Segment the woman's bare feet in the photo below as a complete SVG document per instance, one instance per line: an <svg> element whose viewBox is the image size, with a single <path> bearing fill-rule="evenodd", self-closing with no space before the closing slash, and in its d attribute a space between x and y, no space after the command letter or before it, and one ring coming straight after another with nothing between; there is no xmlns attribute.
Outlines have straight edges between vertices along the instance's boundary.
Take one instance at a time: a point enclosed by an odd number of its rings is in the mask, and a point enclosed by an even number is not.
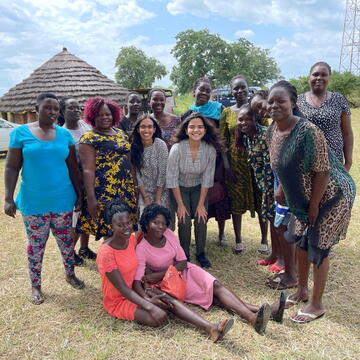
<svg viewBox="0 0 360 360"><path fill-rule="evenodd" d="M41 291L41 287L39 286L32 286L32 291L30 299L30 302L35 305L39 305L44 302L45 299Z"/></svg>
<svg viewBox="0 0 360 360"><path fill-rule="evenodd" d="M298 289L298 291L293 294L288 296L286 300L285 309L287 309L302 302L304 303L308 302L308 291L302 290L303 289Z"/></svg>

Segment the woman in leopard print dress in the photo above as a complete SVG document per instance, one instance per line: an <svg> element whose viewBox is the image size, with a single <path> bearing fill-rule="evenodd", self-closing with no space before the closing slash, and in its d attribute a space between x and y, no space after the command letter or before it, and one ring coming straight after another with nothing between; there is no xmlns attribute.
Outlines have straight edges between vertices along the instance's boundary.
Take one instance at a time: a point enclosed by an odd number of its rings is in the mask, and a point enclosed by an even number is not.
<svg viewBox="0 0 360 360"><path fill-rule="evenodd" d="M268 100L270 115L274 121L268 131L268 137L271 165L280 180L281 186L275 197L281 197L283 193L293 215L288 226L287 241L298 244L298 267L299 283L297 292L287 298L287 307L302 302L310 301L305 307L292 316L293 321L299 323L307 323L325 314L325 309L322 303L322 296L326 283L329 266L329 250L336 243L345 237L351 214L352 207L355 196L355 184L347 171L328 146L322 131L312 123L293 114L296 105L297 95L295 87L285 81L280 81L271 88ZM308 278L310 262L314 264L314 283L312 295L309 299L308 288Z"/></svg>

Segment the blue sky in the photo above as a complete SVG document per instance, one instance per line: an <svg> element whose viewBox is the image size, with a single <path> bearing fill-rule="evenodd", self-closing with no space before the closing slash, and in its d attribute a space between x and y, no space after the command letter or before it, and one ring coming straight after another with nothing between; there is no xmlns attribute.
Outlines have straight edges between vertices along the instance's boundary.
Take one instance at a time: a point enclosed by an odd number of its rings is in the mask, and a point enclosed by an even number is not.
<svg viewBox="0 0 360 360"><path fill-rule="evenodd" d="M310 66L317 61L327 61L334 69L338 71L345 9L345 0L193 0L11 0L0 0L0 46L1 50L0 65L0 96L27 77L38 67L66 46L70 52L88 62L113 80L115 71L114 66L115 59L122 46L134 45L144 50L147 55L155 57L165 65L169 72L176 62L170 52L175 43L175 34L187 29L199 30L206 28L212 33L218 34L227 41L235 41L240 36L246 38L257 46L268 48L278 64L284 77L289 78L307 74ZM169 76L156 83L163 85L170 85Z"/></svg>

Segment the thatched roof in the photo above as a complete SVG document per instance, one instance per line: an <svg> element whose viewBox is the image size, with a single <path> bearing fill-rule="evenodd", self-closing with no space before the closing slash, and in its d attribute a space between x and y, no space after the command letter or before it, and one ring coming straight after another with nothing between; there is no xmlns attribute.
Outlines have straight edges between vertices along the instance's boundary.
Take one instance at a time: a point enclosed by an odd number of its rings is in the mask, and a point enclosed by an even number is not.
<svg viewBox="0 0 360 360"><path fill-rule="evenodd" d="M73 97L82 103L90 97L99 96L115 101L120 104L124 104L126 95L129 91L108 78L95 68L79 58L69 53L65 47L63 51L57 54L33 72L30 76L14 87L10 89L7 93L0 98L0 112L23 112L34 110L37 95L43 92L51 92L57 95L59 98L67 96Z"/></svg>

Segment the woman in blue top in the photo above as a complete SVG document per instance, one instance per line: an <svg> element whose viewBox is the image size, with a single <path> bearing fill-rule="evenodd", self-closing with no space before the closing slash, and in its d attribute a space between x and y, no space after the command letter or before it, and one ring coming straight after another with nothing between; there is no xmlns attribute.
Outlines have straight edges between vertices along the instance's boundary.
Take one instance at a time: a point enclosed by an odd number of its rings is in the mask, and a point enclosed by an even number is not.
<svg viewBox="0 0 360 360"><path fill-rule="evenodd" d="M41 273L42 261L47 240L51 229L59 247L63 260L66 275L65 280L74 287L80 289L84 287L84 283L74 275L74 244L71 231L72 221L72 212L75 202L78 207L81 202L81 193L74 141L69 131L54 124L59 114L59 103L57 97L49 92L38 95L36 109L38 116L38 121L15 128L10 135L9 149L6 162L5 177L5 200L4 211L9 216L14 217L18 208L22 215L28 239L27 249L29 272L32 288L32 292L30 300L33 304L40 304L45 300L41 291ZM18 176L21 169L21 182L15 203L13 198Z"/></svg>

